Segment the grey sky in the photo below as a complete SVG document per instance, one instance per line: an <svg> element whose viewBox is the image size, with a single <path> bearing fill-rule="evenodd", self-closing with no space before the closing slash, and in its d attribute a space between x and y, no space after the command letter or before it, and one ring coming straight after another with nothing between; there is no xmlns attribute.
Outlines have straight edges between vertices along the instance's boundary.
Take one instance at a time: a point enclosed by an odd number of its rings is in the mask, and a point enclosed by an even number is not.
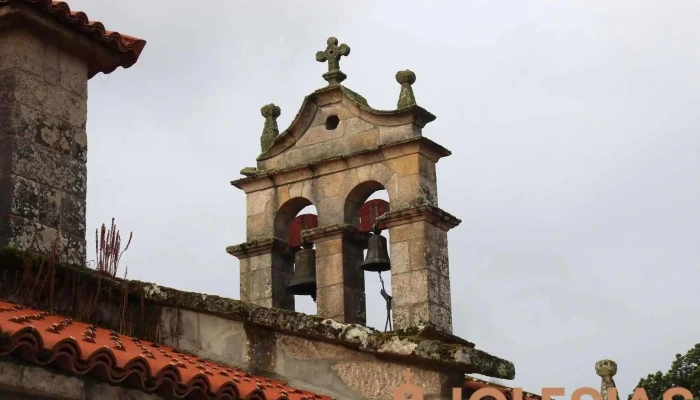
<svg viewBox="0 0 700 400"><path fill-rule="evenodd" d="M121 265L129 267L129 277L177 288L239 298L238 261L224 252L226 246L245 241L245 196L229 184L243 167L255 165L263 122L259 107L272 101L281 107L280 129L287 128L306 94L326 84L321 77L326 67L313 58L331 34L353 49L340 63L349 87L363 95L374 108L394 109L399 92L394 73L410 67L418 76L414 89L419 103L438 117L423 133L455 153L438 164L440 207L464 220L449 236L455 333L476 343L478 347L516 363L516 380L505 383L538 392L542 386L567 386L567 398L575 387L600 385L592 366L601 357L619 361L618 387L626 395L643 375L669 366L676 353L683 353L700 339L698 282L700 278L700 77L699 5L695 0L475 1L214 1L70 0L70 5L115 30L149 40L136 66L92 79L89 86L88 249L94 244L91 231L114 216L122 231L134 231L134 240ZM383 329L384 311L374 281L370 289L369 324Z"/></svg>

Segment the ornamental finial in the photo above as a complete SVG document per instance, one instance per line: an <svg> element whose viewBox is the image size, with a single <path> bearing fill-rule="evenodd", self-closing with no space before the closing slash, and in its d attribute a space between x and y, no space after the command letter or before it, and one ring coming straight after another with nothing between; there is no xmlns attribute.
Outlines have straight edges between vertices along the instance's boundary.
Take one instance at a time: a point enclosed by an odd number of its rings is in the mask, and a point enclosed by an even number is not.
<svg viewBox="0 0 700 400"><path fill-rule="evenodd" d="M329 83L329 86L337 85L348 77L340 70L339 63L341 56L348 56L350 53L350 47L345 44L338 45L338 40L334 37L329 37L327 40L327 46L325 50L316 53L316 60L320 62L324 62L328 61L328 73L323 74L323 78Z"/></svg>
<svg viewBox="0 0 700 400"><path fill-rule="evenodd" d="M399 109L415 105L416 103L415 97L411 85L416 82L416 77L415 73L409 70L404 70L396 73L396 79L399 84L401 84L401 90L397 106Z"/></svg>
<svg viewBox="0 0 700 400"><path fill-rule="evenodd" d="M261 109L261 113L265 120L263 132L261 138L261 146L262 152L267 151L271 146L275 138L279 135L279 131L276 120L281 115L281 111L279 107L271 103L262 107Z"/></svg>

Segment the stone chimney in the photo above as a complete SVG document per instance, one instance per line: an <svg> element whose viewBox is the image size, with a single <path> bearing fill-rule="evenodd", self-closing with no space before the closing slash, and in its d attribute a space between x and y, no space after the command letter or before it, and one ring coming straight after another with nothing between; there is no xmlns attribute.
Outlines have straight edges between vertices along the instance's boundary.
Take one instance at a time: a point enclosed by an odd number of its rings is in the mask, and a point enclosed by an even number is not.
<svg viewBox="0 0 700 400"><path fill-rule="evenodd" d="M86 239L87 81L98 73L110 73L120 66L127 68L135 63L145 45L145 41L105 30L101 23L90 21L84 13L71 11L65 3L46 0L0 0L0 246L28 249L34 240L33 248L39 253L47 254L56 242L60 260L84 265Z"/></svg>

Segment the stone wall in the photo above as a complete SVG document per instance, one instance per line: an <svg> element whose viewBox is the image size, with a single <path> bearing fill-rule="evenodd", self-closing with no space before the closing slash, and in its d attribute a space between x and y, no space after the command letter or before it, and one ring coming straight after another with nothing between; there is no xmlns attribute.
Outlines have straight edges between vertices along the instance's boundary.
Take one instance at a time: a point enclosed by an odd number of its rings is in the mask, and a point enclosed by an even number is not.
<svg viewBox="0 0 700 400"><path fill-rule="evenodd" d="M74 400L94 400L117 399L142 400L160 400L158 396L147 394L141 391L114 386L104 383L99 383L89 378L83 379L49 371L43 368L23 365L7 360L0 360L0 400L47 400L51 399Z"/></svg>
<svg viewBox="0 0 700 400"><path fill-rule="evenodd" d="M82 265L85 259L85 220L87 139L86 132L87 106L87 67L85 63L23 30L2 31L0 38L0 246L8 245L24 249L28 248L35 233L38 252L47 253L58 239L59 253L63 260Z"/></svg>
<svg viewBox="0 0 700 400"><path fill-rule="evenodd" d="M405 362L368 352L364 352L341 345L292 335L258 326L247 326L243 322L227 319L192 311L164 308L163 313L165 344L210 360L238 367L253 373L285 380L291 385L340 399L391 399L393 389L403 383L406 369L410 367L413 375L413 382L421 386L427 399L451 399L452 387L461 387L464 381L464 373L454 369L432 367L427 363Z"/></svg>

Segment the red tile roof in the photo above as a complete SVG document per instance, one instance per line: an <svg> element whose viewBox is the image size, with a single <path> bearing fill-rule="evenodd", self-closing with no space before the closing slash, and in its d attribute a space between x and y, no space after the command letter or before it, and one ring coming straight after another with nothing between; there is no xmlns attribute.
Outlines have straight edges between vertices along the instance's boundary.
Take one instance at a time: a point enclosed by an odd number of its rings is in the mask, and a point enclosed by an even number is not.
<svg viewBox="0 0 700 400"><path fill-rule="evenodd" d="M16 4L26 5L64 25L73 30L106 47L119 55L118 63L113 63L103 66L98 70L91 70L89 76L91 77L100 72L109 73L114 71L118 67L128 68L136 63L142 51L146 44L145 40L106 30L103 24L97 21L90 21L87 15L83 12L71 10L67 3L62 1L42 0L0 0L0 7Z"/></svg>
<svg viewBox="0 0 700 400"><path fill-rule="evenodd" d="M287 399L291 400L331 398L314 394L290 387L283 382L251 375L239 369L200 359L196 356L184 354L175 349L117 334L112 331L0 300L0 355L11 355L42 366L51 365L79 375L90 374L97 379L137 388L146 392L159 394L169 398L210 399L224 400L233 399L268 400Z"/></svg>

